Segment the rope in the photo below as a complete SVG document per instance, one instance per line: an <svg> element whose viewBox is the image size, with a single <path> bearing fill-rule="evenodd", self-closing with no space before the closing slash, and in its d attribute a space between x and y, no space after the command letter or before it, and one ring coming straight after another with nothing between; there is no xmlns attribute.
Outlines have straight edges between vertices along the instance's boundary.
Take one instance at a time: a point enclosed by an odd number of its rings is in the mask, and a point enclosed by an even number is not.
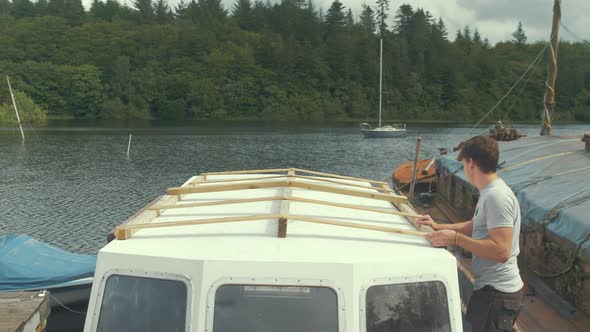
<svg viewBox="0 0 590 332"><path fill-rule="evenodd" d="M540 272L534 268L529 264L526 265L532 272L539 276L543 278L555 278L566 274L572 270L575 265L575 261L577 258L583 244L589 240L590 240L590 233L588 233L584 240L578 243L570 260L565 269L559 272L551 274L545 274Z"/></svg>
<svg viewBox="0 0 590 332"><path fill-rule="evenodd" d="M561 21L560 23L561 27L567 32L575 39L576 39L584 46L590 49L590 43L585 40L578 35L572 31L566 26Z"/></svg>
<svg viewBox="0 0 590 332"><path fill-rule="evenodd" d="M473 130L474 129L490 114L503 102L518 85L524 78L533 67L543 54L547 48L550 44L548 41L533 61L528 67L526 70L520 77L516 82L500 100L482 117L470 131L469 134L471 134Z"/></svg>
<svg viewBox="0 0 590 332"><path fill-rule="evenodd" d="M573 173L581 171L590 169L590 165L589 167L586 167L578 169L568 171L552 175L547 176L536 181L531 181L527 183L523 186L514 192L516 194L515 195L522 190L532 185L534 185L544 181L549 180L555 177L572 174Z"/></svg>
<svg viewBox="0 0 590 332"><path fill-rule="evenodd" d="M571 195L557 203L549 212L547 212L541 224L543 228L542 234L545 234L548 225L557 219L557 218L561 212L572 207L576 206L588 201L588 199L573 203L562 207L558 210L558 206L567 201L582 194L590 189L590 186L584 189L572 195ZM526 265L532 272L541 277L546 278L555 278L564 275L572 270L575 266L575 262L577 258L582 245L590 239L590 233L588 233L584 240L578 243L570 260L565 269L559 272L551 274L545 274L539 271L534 268L529 264Z"/></svg>
<svg viewBox="0 0 590 332"><path fill-rule="evenodd" d="M45 291L49 294L50 298L54 300L58 305L67 310L71 312L76 314L85 315L87 312L78 311L70 308L69 307L65 305L49 292L50 291L44 290Z"/></svg>

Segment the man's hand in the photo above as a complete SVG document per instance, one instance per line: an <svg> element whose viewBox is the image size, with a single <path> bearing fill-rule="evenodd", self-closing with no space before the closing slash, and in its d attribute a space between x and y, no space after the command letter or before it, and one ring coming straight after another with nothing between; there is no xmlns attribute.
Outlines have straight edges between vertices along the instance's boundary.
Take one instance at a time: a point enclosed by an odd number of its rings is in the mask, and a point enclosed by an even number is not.
<svg viewBox="0 0 590 332"><path fill-rule="evenodd" d="M427 234L425 237L432 245L436 247L451 246L456 244L456 239L458 235L456 231L450 230L440 230L435 232Z"/></svg>
<svg viewBox="0 0 590 332"><path fill-rule="evenodd" d="M436 231L440 229L439 224L434 221L433 220L429 215L421 215L417 220L416 225L418 229L423 225L429 226Z"/></svg>

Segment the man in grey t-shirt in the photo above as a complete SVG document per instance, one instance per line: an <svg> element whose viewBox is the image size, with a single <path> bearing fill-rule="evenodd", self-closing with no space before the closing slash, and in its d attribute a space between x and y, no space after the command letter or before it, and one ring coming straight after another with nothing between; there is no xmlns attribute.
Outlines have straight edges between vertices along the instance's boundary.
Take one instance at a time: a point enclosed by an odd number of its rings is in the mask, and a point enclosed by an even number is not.
<svg viewBox="0 0 590 332"><path fill-rule="evenodd" d="M474 292L468 305L466 319L471 323L472 331L511 331L518 315L523 302L522 288L523 284L517 264L517 256L519 252L519 237L521 220L519 204L511 189L496 174L499 155L497 142L485 136L476 136L466 141L457 159L463 162L465 174L469 182L479 189L480 197L472 220L455 224L438 224L429 216L421 216L418 220L418 225L429 225L436 231L425 236L435 246L459 246L473 253L472 271L475 277Z"/></svg>

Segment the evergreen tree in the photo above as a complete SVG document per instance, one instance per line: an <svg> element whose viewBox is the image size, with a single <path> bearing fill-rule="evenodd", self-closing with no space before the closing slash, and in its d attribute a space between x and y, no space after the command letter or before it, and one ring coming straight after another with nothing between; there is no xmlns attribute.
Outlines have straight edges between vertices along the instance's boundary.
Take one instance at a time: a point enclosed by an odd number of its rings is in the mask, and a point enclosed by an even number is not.
<svg viewBox="0 0 590 332"><path fill-rule="evenodd" d="M9 15L10 12L10 8L11 4L10 4L9 0L0 0L0 16L5 15Z"/></svg>
<svg viewBox="0 0 590 332"><path fill-rule="evenodd" d="M31 17L35 16L34 4L29 0L13 0L11 8L11 13L15 18Z"/></svg>
<svg viewBox="0 0 590 332"><path fill-rule="evenodd" d="M404 38L408 36L410 32L414 15L414 11L412 6L406 4L401 6L396 13L394 31Z"/></svg>
<svg viewBox="0 0 590 332"><path fill-rule="evenodd" d="M463 35L464 39L469 40L467 41L472 41L471 30L469 26L470 25L466 25L463 31Z"/></svg>
<svg viewBox="0 0 590 332"><path fill-rule="evenodd" d="M448 32L445 24L441 17L439 19L437 25L437 29L439 32L442 38L446 40L448 39Z"/></svg>
<svg viewBox="0 0 590 332"><path fill-rule="evenodd" d="M474 43L481 46L483 42L482 41L481 36L477 28L476 28L474 33L473 40Z"/></svg>
<svg viewBox="0 0 590 332"><path fill-rule="evenodd" d="M360 25L364 31L368 32L373 33L375 32L376 26L374 15L374 13L370 6L363 4L362 7L362 11L360 17Z"/></svg>
<svg viewBox="0 0 590 332"><path fill-rule="evenodd" d="M134 0L133 5L136 12L136 17L139 23L147 24L153 22L155 17L154 13L154 9L152 5L152 0Z"/></svg>
<svg viewBox="0 0 590 332"><path fill-rule="evenodd" d="M157 1L154 7L154 14L158 23L161 24L166 24L172 22L173 18L173 14L167 3L163 0L157 0Z"/></svg>
<svg viewBox="0 0 590 332"><path fill-rule="evenodd" d="M388 27L386 21L388 17L389 7L389 0L377 0L376 4L377 8L376 18L377 18L378 29L380 36L383 36Z"/></svg>
<svg viewBox="0 0 590 332"><path fill-rule="evenodd" d="M525 48L527 43L527 37L522 25L522 22L519 22L516 31L512 34L513 40L514 43L518 46L522 48Z"/></svg>
<svg viewBox="0 0 590 332"><path fill-rule="evenodd" d="M38 0L38 1L34 3L34 7L35 15L38 16L44 16L48 14L48 1L46 0ZM1 3L2 0L0 0Z"/></svg>
<svg viewBox="0 0 590 332"><path fill-rule="evenodd" d="M253 25L252 10L251 4L250 0L237 0L233 8L232 15L242 29L251 29Z"/></svg>
<svg viewBox="0 0 590 332"><path fill-rule="evenodd" d="M174 9L174 16L177 18L186 18L187 14L188 3L184 0L180 0L176 7Z"/></svg>
<svg viewBox="0 0 590 332"><path fill-rule="evenodd" d="M329 34L340 30L344 28L345 24L345 19L344 8L345 8L341 2L337 0L334 0L331 5L327 12L325 20L326 28Z"/></svg>
<svg viewBox="0 0 590 332"><path fill-rule="evenodd" d="M458 29L456 33L456 37L455 40L458 41L464 39L463 33L462 33L461 29Z"/></svg>
<svg viewBox="0 0 590 332"><path fill-rule="evenodd" d="M354 26L354 19L353 14L351 9L349 8L346 15L345 20L345 27L350 29L351 28Z"/></svg>

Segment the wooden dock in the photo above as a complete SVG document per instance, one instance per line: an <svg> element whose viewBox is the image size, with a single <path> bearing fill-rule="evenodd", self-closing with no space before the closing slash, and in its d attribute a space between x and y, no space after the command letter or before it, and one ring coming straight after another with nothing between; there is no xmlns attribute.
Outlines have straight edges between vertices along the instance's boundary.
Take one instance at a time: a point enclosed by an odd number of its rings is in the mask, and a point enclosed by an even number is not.
<svg viewBox="0 0 590 332"><path fill-rule="evenodd" d="M50 312L49 293L42 291L40 292L0 292L0 332L39 332L44 331Z"/></svg>

